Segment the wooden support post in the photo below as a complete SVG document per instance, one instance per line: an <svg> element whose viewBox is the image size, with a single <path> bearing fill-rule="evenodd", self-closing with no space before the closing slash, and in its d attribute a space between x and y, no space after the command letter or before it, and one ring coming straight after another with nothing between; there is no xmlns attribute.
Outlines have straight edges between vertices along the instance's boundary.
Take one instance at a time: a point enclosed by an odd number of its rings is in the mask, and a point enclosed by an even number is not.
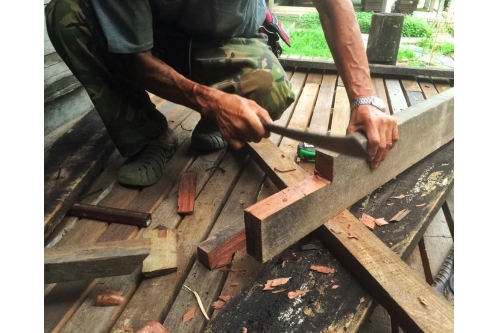
<svg viewBox="0 0 500 333"><path fill-rule="evenodd" d="M105 242L88 245L61 246L44 249L44 284L68 281L84 280L97 278L130 274L141 265L144 260L149 254L151 250L151 241L148 239L135 239L131 240Z"/></svg>
<svg viewBox="0 0 500 333"><path fill-rule="evenodd" d="M400 138L380 167L374 170L370 169L366 161L343 155L331 154L317 149L316 160L327 162L327 167L317 167L322 177L333 180L330 185L312 187L305 191L303 182L279 192L267 199L245 209L245 220L247 247L247 252L261 262L267 261L326 222L329 217L334 216L356 202L428 155L453 139L454 133L453 111L454 107L454 88L406 109L396 114ZM317 157L323 153L322 159Z"/></svg>
<svg viewBox="0 0 500 333"><path fill-rule="evenodd" d="M453 332L454 326L454 311L452 305L402 260L354 216L349 211L344 211L320 227L318 232L335 256L341 260L373 297L394 317L405 332Z"/></svg>
<svg viewBox="0 0 500 333"><path fill-rule="evenodd" d="M395 13L373 13L368 39L366 52L369 63L373 63L389 65L396 65L403 24L404 16L403 14Z"/></svg>

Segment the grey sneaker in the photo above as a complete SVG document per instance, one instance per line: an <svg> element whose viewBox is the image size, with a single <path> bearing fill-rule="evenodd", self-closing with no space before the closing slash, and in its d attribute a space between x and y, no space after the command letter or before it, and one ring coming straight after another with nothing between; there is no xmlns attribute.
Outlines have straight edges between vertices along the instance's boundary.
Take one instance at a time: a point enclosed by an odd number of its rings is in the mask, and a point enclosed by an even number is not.
<svg viewBox="0 0 500 333"><path fill-rule="evenodd" d="M192 133L191 147L198 150L207 151L218 150L224 148L228 145L226 141L222 136L218 128L216 121L202 116Z"/></svg>
<svg viewBox="0 0 500 333"><path fill-rule="evenodd" d="M140 151L136 154L128 158L118 171L118 180L122 185L141 186L149 186L155 184L164 174L166 164L170 157L174 155L178 148L178 140L176 139L175 143L169 144L165 144L158 140L155 140L149 143Z"/></svg>

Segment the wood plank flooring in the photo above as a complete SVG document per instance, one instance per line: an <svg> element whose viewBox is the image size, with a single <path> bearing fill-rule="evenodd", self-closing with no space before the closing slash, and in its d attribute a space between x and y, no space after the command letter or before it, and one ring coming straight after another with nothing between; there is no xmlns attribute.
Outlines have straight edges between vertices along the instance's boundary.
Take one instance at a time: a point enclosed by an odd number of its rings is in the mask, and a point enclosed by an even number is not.
<svg viewBox="0 0 500 333"><path fill-rule="evenodd" d="M218 311L211 305L220 296L235 295L257 275L263 266L247 255L244 250L237 252L230 266L210 271L198 262L195 247L212 233L223 228L241 217L245 208L278 190L252 160L245 155L226 150L208 154L200 154L190 149L190 135L199 118L197 112L151 96L159 110L163 112L179 138L180 149L167 165L168 173L158 184L143 190L125 188L116 182L117 171L124 159L115 151L99 173L80 195L75 195L76 201L118 208L127 208L151 212L152 222L148 229L160 227L177 230L178 272L148 279L141 276L140 269L130 275L44 285L44 332L124 332L126 326L137 330L156 319L172 332L204 332L208 323L197 304L195 296L182 285L188 286L199 294L209 317L216 317ZM344 126L337 122L343 102L341 81L334 72L301 68L286 68L297 99L276 123L280 125L303 129L312 128L328 133L334 130L338 135ZM47 238L45 246L87 244L108 240L141 238L144 231L139 228L65 216ZM418 77L386 77L378 74L373 80L379 93L387 100L392 114L450 88L450 81ZM418 246L408 260L420 274L434 261L431 271L435 272L453 241L449 225L436 218L432 223L424 237L427 258L422 257ZM184 216L177 213L178 182L182 173L188 171L197 173L194 214ZM359 332L392 332L389 316L382 320L376 317L384 310L378 306L371 317L367 315L358 321L363 324ZM108 289L123 292L124 302L118 306L102 308L93 306L96 296ZM281 148L292 162L296 161L296 142L273 134L269 139ZM430 227L439 221L441 227L448 227L447 246L431 247L432 240L438 239ZM182 317L191 306L196 306L195 317L184 324ZM453 202L447 202L443 216L453 216ZM303 162L305 170L313 171ZM377 323L377 330L373 330L373 323ZM283 265L293 265L290 260Z"/></svg>

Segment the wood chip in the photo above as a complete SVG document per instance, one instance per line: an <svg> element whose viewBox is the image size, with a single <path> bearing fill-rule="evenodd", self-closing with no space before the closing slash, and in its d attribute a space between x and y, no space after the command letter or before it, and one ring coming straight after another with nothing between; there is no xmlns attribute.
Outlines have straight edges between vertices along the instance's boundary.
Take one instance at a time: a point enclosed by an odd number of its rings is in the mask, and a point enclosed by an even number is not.
<svg viewBox="0 0 500 333"><path fill-rule="evenodd" d="M376 225L381 226L389 224L384 218L378 218L374 220L375 224L378 224Z"/></svg>
<svg viewBox="0 0 500 333"><path fill-rule="evenodd" d="M231 296L227 295L221 295L220 294L219 299L225 302L228 302L231 298Z"/></svg>
<svg viewBox="0 0 500 333"><path fill-rule="evenodd" d="M390 222L398 222L407 215L410 211L411 210L406 209L402 209L404 210L401 210L394 216L390 219Z"/></svg>
<svg viewBox="0 0 500 333"><path fill-rule="evenodd" d="M360 300L360 304L361 303L365 302L365 298L363 296Z"/></svg>
<svg viewBox="0 0 500 333"><path fill-rule="evenodd" d="M426 203L421 204L415 206L417 207L421 207L426 205Z"/></svg>
<svg viewBox="0 0 500 333"><path fill-rule="evenodd" d="M332 268L324 266L315 265L311 265L310 269L321 273L328 274L333 274L335 270Z"/></svg>
<svg viewBox="0 0 500 333"><path fill-rule="evenodd" d="M244 201L243 200L239 200L239 204L242 205L244 204Z"/></svg>
<svg viewBox="0 0 500 333"><path fill-rule="evenodd" d="M287 289L280 289L278 290L272 291L273 295L275 293L280 293L286 290Z"/></svg>
<svg viewBox="0 0 500 333"><path fill-rule="evenodd" d="M153 320L147 323L147 324L137 331L135 332L138 333L170 333L161 323L155 320Z"/></svg>
<svg viewBox="0 0 500 333"><path fill-rule="evenodd" d="M212 305L214 309L221 309L226 303L226 302L222 300L218 300L214 302L213 301Z"/></svg>
<svg viewBox="0 0 500 333"><path fill-rule="evenodd" d="M238 286L238 283L231 283L230 286Z"/></svg>
<svg viewBox="0 0 500 333"><path fill-rule="evenodd" d="M402 194L398 196L393 196L389 198L398 199L402 199L406 197L404 196L406 195Z"/></svg>
<svg viewBox="0 0 500 333"><path fill-rule="evenodd" d="M336 289L339 288L339 285L334 285L333 284L332 289Z"/></svg>
<svg viewBox="0 0 500 333"><path fill-rule="evenodd" d="M125 332L131 332L134 330L129 326L124 326L123 329Z"/></svg>
<svg viewBox="0 0 500 333"><path fill-rule="evenodd" d="M282 268L284 268L286 263L286 261L283 261L281 265Z"/></svg>
<svg viewBox="0 0 500 333"><path fill-rule="evenodd" d="M352 238L360 240L359 239L359 238L350 232L348 234L348 238L351 239Z"/></svg>
<svg viewBox="0 0 500 333"><path fill-rule="evenodd" d="M264 290L273 290L274 288L274 287L282 285L287 283L291 278L292 277L287 277L289 278L279 278L271 280L267 280L267 281L263 289Z"/></svg>
<svg viewBox="0 0 500 333"><path fill-rule="evenodd" d="M196 309L196 305L192 307L183 315L183 320L182 318L183 323L184 323L194 318L195 311Z"/></svg>
<svg viewBox="0 0 500 333"><path fill-rule="evenodd" d="M421 304L422 304L427 307L429 307L428 303L426 301L422 296L419 296L417 297Z"/></svg>
<svg viewBox="0 0 500 333"><path fill-rule="evenodd" d="M308 292L310 290L295 290L297 291L292 291L288 293L288 297L289 299L293 299L299 296Z"/></svg>
<svg viewBox="0 0 500 333"><path fill-rule="evenodd" d="M106 290L105 292L97 296L96 300L94 304L96 306L113 306L120 305L124 300L121 292L118 292L110 290Z"/></svg>
<svg viewBox="0 0 500 333"><path fill-rule="evenodd" d="M364 225L373 230L375 228L375 224L374 219L373 217L367 214L363 213L361 218L360 220Z"/></svg>
<svg viewBox="0 0 500 333"><path fill-rule="evenodd" d="M292 278L290 277L286 278L279 278L271 280L268 280L268 282L271 281L271 286L274 287L285 284Z"/></svg>
<svg viewBox="0 0 500 333"><path fill-rule="evenodd" d="M390 206L394 204L393 202L388 202L387 205Z"/></svg>
<svg viewBox="0 0 500 333"><path fill-rule="evenodd" d="M247 328L245 327L242 328L242 333L247 333Z"/></svg>

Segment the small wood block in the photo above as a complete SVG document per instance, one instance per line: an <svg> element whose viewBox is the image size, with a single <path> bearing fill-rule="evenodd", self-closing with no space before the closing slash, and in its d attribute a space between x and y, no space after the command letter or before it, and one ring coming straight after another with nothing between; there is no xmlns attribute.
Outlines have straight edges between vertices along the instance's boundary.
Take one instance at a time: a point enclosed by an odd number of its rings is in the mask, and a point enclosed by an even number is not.
<svg viewBox="0 0 500 333"><path fill-rule="evenodd" d="M239 250L245 247L246 242L243 215L242 217L210 237L201 243L199 245L197 249L199 260L203 265L211 270L230 264L234 253Z"/></svg>
<svg viewBox="0 0 500 333"><path fill-rule="evenodd" d="M186 172L181 174L178 193L178 213L181 214L189 214L189 215L194 213L194 205L196 190L196 182L197 176L195 172Z"/></svg>
<svg viewBox="0 0 500 333"><path fill-rule="evenodd" d="M157 321L154 320L149 322L144 326L135 333L170 333L166 328Z"/></svg>
<svg viewBox="0 0 500 333"><path fill-rule="evenodd" d="M145 230L142 237L151 239L151 254L143 261L142 274L146 277L152 277L169 274L177 271L178 267L177 260L177 252L176 229L154 229L150 230Z"/></svg>
<svg viewBox="0 0 500 333"><path fill-rule="evenodd" d="M130 240L105 242L90 244L52 247L44 249L44 284L60 282L92 279L102 277L117 276L131 274L144 260L151 253L151 241L147 239L134 239Z"/></svg>

